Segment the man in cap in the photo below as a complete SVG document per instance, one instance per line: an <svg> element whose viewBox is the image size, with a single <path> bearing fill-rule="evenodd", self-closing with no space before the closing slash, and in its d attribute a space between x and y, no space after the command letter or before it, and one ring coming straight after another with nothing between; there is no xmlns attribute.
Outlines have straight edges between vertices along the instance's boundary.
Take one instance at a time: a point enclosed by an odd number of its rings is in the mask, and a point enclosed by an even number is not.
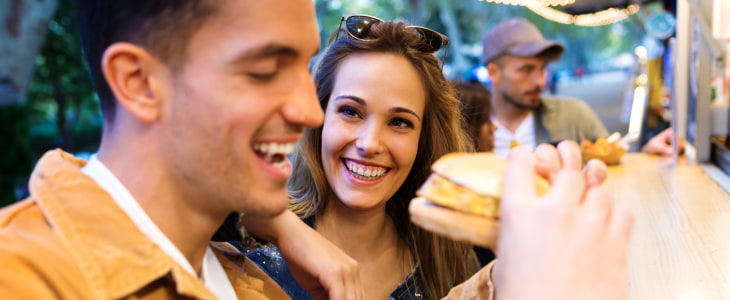
<svg viewBox="0 0 730 300"><path fill-rule="evenodd" d="M538 29L526 19L517 18L501 22L487 34L484 40L483 59L493 83L492 87L491 118L498 128L495 132L495 153L506 158L511 148L521 144L533 150L539 143L553 143L566 139L579 141L583 138L594 140L608 135L606 128L588 105L579 100L560 97L549 97L541 95L546 83L545 70L549 62L559 59L564 50L562 45L554 41L545 39Z"/></svg>

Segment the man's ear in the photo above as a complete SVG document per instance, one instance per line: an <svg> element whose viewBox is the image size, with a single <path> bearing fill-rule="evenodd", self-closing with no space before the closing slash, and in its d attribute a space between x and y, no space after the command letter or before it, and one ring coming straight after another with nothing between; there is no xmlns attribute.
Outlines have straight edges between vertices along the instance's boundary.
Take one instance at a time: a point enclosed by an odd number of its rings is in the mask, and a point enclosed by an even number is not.
<svg viewBox="0 0 730 300"><path fill-rule="evenodd" d="M159 77L164 73L156 69L165 66L161 63L146 50L134 44L123 42L111 44L105 51L102 58L102 67L104 76L119 105L143 122L149 123L157 120L161 112L165 93L163 92L161 82L166 81Z"/></svg>
<svg viewBox="0 0 730 300"><path fill-rule="evenodd" d="M500 80L500 74L501 70L499 66L494 62L489 62L491 63L487 63L486 67L489 75L489 78L492 80L493 84L499 84Z"/></svg>

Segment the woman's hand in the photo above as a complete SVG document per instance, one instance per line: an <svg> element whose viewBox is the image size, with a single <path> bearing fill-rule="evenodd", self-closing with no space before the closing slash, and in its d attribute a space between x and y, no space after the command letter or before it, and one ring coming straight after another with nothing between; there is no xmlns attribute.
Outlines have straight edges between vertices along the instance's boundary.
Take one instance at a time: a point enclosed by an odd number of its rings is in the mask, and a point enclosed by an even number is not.
<svg viewBox="0 0 730 300"><path fill-rule="evenodd" d="M364 299L364 294L360 282L359 266L357 262L306 224L291 211L287 210L275 218L245 216L241 219L245 228L255 236L266 239L276 245L279 249L295 279L304 288L316 299Z"/></svg>

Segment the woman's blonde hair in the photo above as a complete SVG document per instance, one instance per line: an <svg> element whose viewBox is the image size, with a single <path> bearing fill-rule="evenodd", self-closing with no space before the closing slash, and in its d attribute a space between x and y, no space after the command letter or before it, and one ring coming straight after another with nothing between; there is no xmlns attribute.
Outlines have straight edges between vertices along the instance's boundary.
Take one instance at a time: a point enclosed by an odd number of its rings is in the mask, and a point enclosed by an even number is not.
<svg viewBox="0 0 730 300"><path fill-rule="evenodd" d="M478 270L478 262L471 246L441 237L417 227L410 222L408 206L416 191L431 173L430 167L434 161L446 153L458 151L469 151L473 149L468 136L462 128L458 101L452 88L443 75L438 59L432 54L420 52L413 47L425 41L416 31L408 29L400 22L383 22L372 26L368 39L358 40L346 37L346 33L341 33L340 38L328 47L322 55L315 69L315 82L321 107L325 112L334 86L338 68L345 59L354 53L387 53L399 55L410 61L420 75L427 97L416 159L406 180L386 205L386 211L394 223L400 240L410 251L419 269L417 278L425 290L428 299L439 299L445 296L452 287L467 279ZM332 192L324 173L321 157L322 126L318 128L306 129L297 149L293 164L293 175L288 183L292 200L290 208L303 219L321 214Z"/></svg>

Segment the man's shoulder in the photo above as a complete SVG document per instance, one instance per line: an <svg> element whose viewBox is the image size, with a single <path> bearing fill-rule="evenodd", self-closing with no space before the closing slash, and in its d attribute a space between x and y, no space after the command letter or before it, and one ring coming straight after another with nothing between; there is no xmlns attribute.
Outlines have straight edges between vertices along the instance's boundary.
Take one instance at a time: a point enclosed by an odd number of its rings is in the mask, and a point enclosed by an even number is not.
<svg viewBox="0 0 730 300"><path fill-rule="evenodd" d="M19 242L26 240L37 243L47 240L45 237L53 236L53 233L41 210L35 201L31 199L25 199L0 209L0 239L12 238ZM44 235L43 239L36 238Z"/></svg>
<svg viewBox="0 0 730 300"><path fill-rule="evenodd" d="M26 199L1 209L0 210L0 261L13 255L51 259L61 253L65 252L66 247L48 222L39 206L31 199ZM62 258L62 255L57 258Z"/></svg>
<svg viewBox="0 0 730 300"><path fill-rule="evenodd" d="M0 272L0 298L7 296L20 299L26 297L36 299L54 298L61 294L68 296L72 295L81 296L73 293L81 291L80 289L72 293L70 289L54 290L58 288L54 283L63 282L71 278L83 279L79 270L73 260L73 256L45 219L41 210L33 201L27 199L0 209L0 265L7 270L12 270L12 272Z"/></svg>
<svg viewBox="0 0 730 300"><path fill-rule="evenodd" d="M558 115L571 114L583 115L587 112L592 112L592 108L584 101L580 99L572 97L556 96L544 96L541 98L542 104L543 115L560 114Z"/></svg>
<svg viewBox="0 0 730 300"><path fill-rule="evenodd" d="M566 96L560 96L551 95L547 96L541 96L541 100L544 105L548 107L589 107L586 102L578 98Z"/></svg>

